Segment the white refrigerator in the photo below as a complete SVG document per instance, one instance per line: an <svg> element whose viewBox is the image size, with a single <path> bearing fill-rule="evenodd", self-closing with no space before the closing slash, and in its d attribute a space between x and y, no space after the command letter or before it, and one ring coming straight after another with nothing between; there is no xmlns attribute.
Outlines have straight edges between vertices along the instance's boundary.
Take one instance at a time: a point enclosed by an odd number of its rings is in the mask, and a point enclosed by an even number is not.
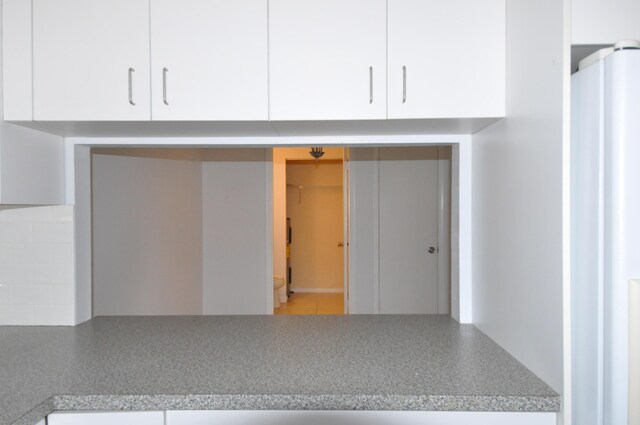
<svg viewBox="0 0 640 425"><path fill-rule="evenodd" d="M640 279L640 50L630 42L616 44L617 47L585 61L590 63L572 76L572 119L571 131L571 302L572 304L572 423L581 425L626 425L639 423L640 394L633 395L634 386L639 378L629 374L637 372L638 356L629 355L630 339L638 338L638 335L629 335L629 295L630 280ZM639 398L629 404L630 390L633 397Z"/></svg>

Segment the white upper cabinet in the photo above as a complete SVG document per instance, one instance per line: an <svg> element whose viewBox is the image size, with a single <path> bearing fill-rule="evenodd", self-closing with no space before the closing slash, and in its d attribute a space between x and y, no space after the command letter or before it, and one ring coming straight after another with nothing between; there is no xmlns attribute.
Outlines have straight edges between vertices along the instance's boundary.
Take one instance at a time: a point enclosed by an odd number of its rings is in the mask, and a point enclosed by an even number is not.
<svg viewBox="0 0 640 425"><path fill-rule="evenodd" d="M269 7L270 120L303 120L386 119L386 0L270 0Z"/></svg>
<svg viewBox="0 0 640 425"><path fill-rule="evenodd" d="M149 0L33 0L33 71L34 121L56 120L65 121L107 121L150 120L149 15Z"/></svg>
<svg viewBox="0 0 640 425"><path fill-rule="evenodd" d="M49 425L110 425L116 424L121 425L164 425L164 412L154 412L144 411L132 412L128 411L106 412L96 411L98 412L63 412L53 413L48 416L46 423Z"/></svg>
<svg viewBox="0 0 640 425"><path fill-rule="evenodd" d="M4 0L3 56L4 118L13 121L109 121L307 121L457 118L462 124L476 118L497 119L505 115L505 0L30 0Z"/></svg>
<svg viewBox="0 0 640 425"><path fill-rule="evenodd" d="M388 118L439 118L500 117L505 115L505 0L388 0Z"/></svg>
<svg viewBox="0 0 640 425"><path fill-rule="evenodd" d="M151 0L151 40L152 120L268 120L268 31L267 0Z"/></svg>
<svg viewBox="0 0 640 425"><path fill-rule="evenodd" d="M7 121L29 121L33 120L32 111L32 53L31 49L32 37L32 6L30 1L18 0L2 0L2 85L1 90L3 105L3 119Z"/></svg>

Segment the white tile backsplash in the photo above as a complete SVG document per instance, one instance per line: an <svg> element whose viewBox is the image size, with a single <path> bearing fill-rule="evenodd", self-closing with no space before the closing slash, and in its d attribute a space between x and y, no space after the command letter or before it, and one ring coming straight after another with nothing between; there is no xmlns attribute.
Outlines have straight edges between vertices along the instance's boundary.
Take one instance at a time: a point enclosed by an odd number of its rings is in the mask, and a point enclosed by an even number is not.
<svg viewBox="0 0 640 425"><path fill-rule="evenodd" d="M22 223L0 222L0 243L28 243L31 239L31 231L32 227L30 223Z"/></svg>
<svg viewBox="0 0 640 425"><path fill-rule="evenodd" d="M53 289L51 304L56 305L74 305L74 289L75 289L73 285L55 285L50 287Z"/></svg>
<svg viewBox="0 0 640 425"><path fill-rule="evenodd" d="M33 243L28 246L28 258L33 259L36 264L52 265L65 264L73 264L74 256L73 245L69 243L62 244L42 243Z"/></svg>
<svg viewBox="0 0 640 425"><path fill-rule="evenodd" d="M74 316L74 308L72 304L68 305L33 305L33 325L53 325L55 324L62 325L68 324L73 326Z"/></svg>
<svg viewBox="0 0 640 425"><path fill-rule="evenodd" d="M2 264L0 261L0 284L11 284L13 285L18 284L39 283L34 281L33 278L34 266L29 264ZM72 279L68 282L60 282L63 283L71 283Z"/></svg>
<svg viewBox="0 0 640 425"><path fill-rule="evenodd" d="M51 222L47 223L33 223L32 228L33 232L32 241L36 243L40 242L45 243L62 243L60 242L71 244L73 241L73 223L69 222Z"/></svg>
<svg viewBox="0 0 640 425"><path fill-rule="evenodd" d="M34 325L34 314L33 316L34 306L30 305L0 305L0 324L7 325Z"/></svg>
<svg viewBox="0 0 640 425"><path fill-rule="evenodd" d="M0 210L0 325L74 325L74 249L73 206L69 205L4 209Z"/></svg>
<svg viewBox="0 0 640 425"><path fill-rule="evenodd" d="M74 283L74 265L71 263L60 263L58 264L38 264L32 267L31 283L69 284L70 285Z"/></svg>
<svg viewBox="0 0 640 425"><path fill-rule="evenodd" d="M0 265L28 265L40 261L34 257L37 246L26 243L12 243L14 244L4 243L0 245Z"/></svg>
<svg viewBox="0 0 640 425"><path fill-rule="evenodd" d="M52 303L53 295L53 286L49 285L10 285L11 291L11 304L18 305L24 305L45 304Z"/></svg>
<svg viewBox="0 0 640 425"><path fill-rule="evenodd" d="M11 290L11 286L9 285L4 284L0 283L0 305L6 305L11 304L11 296L10 292Z"/></svg>

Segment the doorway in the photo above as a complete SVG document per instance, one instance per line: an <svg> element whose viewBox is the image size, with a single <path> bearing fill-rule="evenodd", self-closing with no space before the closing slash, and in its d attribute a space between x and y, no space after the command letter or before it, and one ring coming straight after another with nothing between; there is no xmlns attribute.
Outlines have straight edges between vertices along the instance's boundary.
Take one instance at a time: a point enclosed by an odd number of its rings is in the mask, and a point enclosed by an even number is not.
<svg viewBox="0 0 640 425"><path fill-rule="evenodd" d="M274 295L274 313L281 315L330 314L344 314L347 294L345 290L345 241L346 229L344 185L344 150L340 148L327 148L320 159L312 159L309 148L276 148L273 155L274 159L274 283L284 277L284 284ZM284 242L284 261L278 262L277 253L282 251ZM277 237L284 221L285 239Z"/></svg>
<svg viewBox="0 0 640 425"><path fill-rule="evenodd" d="M94 231L84 235L92 236L94 314L272 314L274 310L274 275L287 277L287 191L290 195L289 209L307 204L313 191L335 191L342 180L341 192L343 221L329 241L341 257L320 262L323 267L330 262L341 264L344 275L341 285L321 286L331 279L301 280L294 254L311 250L290 245L290 281L293 293L309 299L323 295L329 305L321 306L319 301L304 302L302 314L338 314L338 300L344 301L343 314L451 314L455 318L461 317L463 301L467 298L468 278L460 260L470 258L462 248L468 233L468 204L459 205L457 199L466 199L458 151L447 146L325 148L325 155L317 164L309 158L309 148L297 148L298 154L279 155L290 148L140 149L96 149L85 158L93 157L91 193L83 193L83 200L93 200L94 211L89 220ZM322 168L333 163L343 174L328 183L290 179L287 190L287 166ZM326 230L326 222L306 224L293 220L291 245L297 244L300 229ZM175 303L176 294L191 294L188 305ZM117 288L112 282L124 281L123 277L109 275L123 271L128 283ZM277 296L282 304L291 300L281 287ZM143 247L123 256L123 247ZM112 303L104 291L118 292ZM327 271L321 267L313 272L316 276ZM185 282L189 282L191 290L185 292Z"/></svg>

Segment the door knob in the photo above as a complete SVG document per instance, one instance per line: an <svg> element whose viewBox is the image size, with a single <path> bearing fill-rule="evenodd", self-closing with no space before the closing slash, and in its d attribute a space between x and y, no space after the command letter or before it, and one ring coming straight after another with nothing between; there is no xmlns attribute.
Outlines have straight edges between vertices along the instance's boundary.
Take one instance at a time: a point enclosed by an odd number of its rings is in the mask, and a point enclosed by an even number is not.
<svg viewBox="0 0 640 425"><path fill-rule="evenodd" d="M439 249L432 246L433 247L429 247L428 252L429 253L431 254L439 252Z"/></svg>
<svg viewBox="0 0 640 425"><path fill-rule="evenodd" d="M337 246L339 247L343 247L344 246L343 242L338 242Z"/></svg>

